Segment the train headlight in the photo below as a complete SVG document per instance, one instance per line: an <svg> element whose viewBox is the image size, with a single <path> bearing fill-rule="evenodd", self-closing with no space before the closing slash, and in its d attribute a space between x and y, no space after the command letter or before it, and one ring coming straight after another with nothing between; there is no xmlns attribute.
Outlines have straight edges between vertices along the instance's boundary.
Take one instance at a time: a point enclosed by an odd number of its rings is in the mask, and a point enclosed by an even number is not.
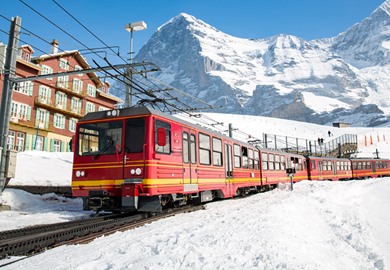
<svg viewBox="0 0 390 270"><path fill-rule="evenodd" d="M106 115L109 117L114 116L112 117L119 116L119 110L110 110L112 111L107 111Z"/></svg>
<svg viewBox="0 0 390 270"><path fill-rule="evenodd" d="M86 176L86 172L84 171L78 171L80 170L76 171L75 175L77 176L75 177L82 177Z"/></svg>
<svg viewBox="0 0 390 270"><path fill-rule="evenodd" d="M135 169L131 169L130 172L132 175L137 174L135 175L140 175L142 173L142 169L141 168L137 168Z"/></svg>

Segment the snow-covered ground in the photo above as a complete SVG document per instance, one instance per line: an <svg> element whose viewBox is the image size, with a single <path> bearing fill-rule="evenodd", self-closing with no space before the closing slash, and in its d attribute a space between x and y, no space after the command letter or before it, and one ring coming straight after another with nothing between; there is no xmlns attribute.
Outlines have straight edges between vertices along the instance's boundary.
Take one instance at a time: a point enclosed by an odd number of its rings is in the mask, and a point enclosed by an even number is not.
<svg viewBox="0 0 390 270"><path fill-rule="evenodd" d="M360 181L334 182L323 181L319 182L303 181L294 185L294 191L281 187L272 191L236 200L225 200L207 205L205 210L168 218L136 229L99 238L89 244L56 248L7 266L2 269L390 269L390 186L390 177ZM33 195L16 189L6 189L2 195L3 204L11 205L11 211L0 212L0 230L7 230L38 224L64 221L87 216L92 213L83 211L81 199L63 198L53 194ZM359 138L376 135L366 148L361 145L360 151L370 154L376 149L383 153L390 153L387 141L390 137L390 128L340 129L270 118L257 119L249 124L251 117L242 118L232 115L212 115L215 119L219 117L250 134L263 132L312 139L318 137L320 133L326 136L328 129L335 135L346 133L359 134ZM12 184L56 185L61 186L69 185L72 158L69 153L25 152L18 154L16 177L11 180ZM11 259L2 259L0 265L6 263Z"/></svg>

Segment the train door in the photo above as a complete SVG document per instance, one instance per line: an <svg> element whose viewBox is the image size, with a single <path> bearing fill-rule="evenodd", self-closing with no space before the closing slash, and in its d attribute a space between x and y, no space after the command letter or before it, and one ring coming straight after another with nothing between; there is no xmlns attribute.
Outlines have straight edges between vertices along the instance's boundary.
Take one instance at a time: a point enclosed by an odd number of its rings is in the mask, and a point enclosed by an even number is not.
<svg viewBox="0 0 390 270"><path fill-rule="evenodd" d="M123 160L123 179L133 179L135 178L142 179L144 175L145 152L145 130L146 124L144 118L135 118L126 120L125 125L124 148L119 158L121 160Z"/></svg>
<svg viewBox="0 0 390 270"><path fill-rule="evenodd" d="M197 184L198 182L197 158L196 143L196 136L195 131L188 129L183 129L183 136L182 134L183 142L183 180L184 184Z"/></svg>
<svg viewBox="0 0 390 270"><path fill-rule="evenodd" d="M233 171L232 152L232 145L228 144L225 143L225 179L227 180L225 180L228 187L228 193L231 194L232 194L233 175Z"/></svg>

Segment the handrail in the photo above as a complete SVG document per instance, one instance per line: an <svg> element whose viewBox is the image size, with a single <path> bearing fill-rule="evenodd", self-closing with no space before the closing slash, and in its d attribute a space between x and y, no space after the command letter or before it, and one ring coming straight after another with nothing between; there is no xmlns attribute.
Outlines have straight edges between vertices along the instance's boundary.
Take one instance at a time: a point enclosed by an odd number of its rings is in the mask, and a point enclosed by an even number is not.
<svg viewBox="0 0 390 270"><path fill-rule="evenodd" d="M319 156L340 157L351 155L357 151L357 143L358 143L356 134L345 134L329 141L324 142L319 138L317 141L313 140L278 135L268 134L263 134L263 147L265 148L279 150L289 152L297 153L307 155Z"/></svg>

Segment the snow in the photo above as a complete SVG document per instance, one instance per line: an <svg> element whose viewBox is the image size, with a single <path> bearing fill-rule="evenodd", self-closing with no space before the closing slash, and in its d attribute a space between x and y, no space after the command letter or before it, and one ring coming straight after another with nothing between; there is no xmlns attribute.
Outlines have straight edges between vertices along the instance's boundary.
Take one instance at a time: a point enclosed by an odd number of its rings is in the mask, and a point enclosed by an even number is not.
<svg viewBox="0 0 390 270"><path fill-rule="evenodd" d="M383 41L382 43L382 47L387 49L390 50L390 41Z"/></svg>
<svg viewBox="0 0 390 270"><path fill-rule="evenodd" d="M310 108L314 110L314 109L318 112L322 113L323 112L330 112L338 108L345 108L350 110L351 106L345 103L333 98L318 96L312 93L308 92L302 92L304 99L305 104Z"/></svg>
<svg viewBox="0 0 390 270"><path fill-rule="evenodd" d="M101 237L88 244L62 246L3 267L5 269L194 269L390 269L390 212L387 208L390 204L390 178L340 182L320 181L303 181L295 184L292 192L288 185L281 185L275 190L239 199L224 200L206 205L206 209L163 219L136 229ZM358 133L360 152L372 154L374 148L390 158L390 147L386 140L390 138L390 128L349 128L343 129L272 118L236 115L208 114L203 118L204 124L211 119L229 122L246 133L259 134L265 132L311 139L323 135L329 130L336 136L346 133ZM82 210L82 199L61 197L54 194L35 195L19 190L7 188L2 195L3 204L10 205L11 211L0 212L0 231L38 224L60 222L89 216L92 212ZM69 153L50 153L34 151L18 153L16 176L10 184L53 185L65 186L69 184L72 158ZM374 136L373 143L366 146L360 140L365 136ZM16 258L0 260L0 266ZM377 134L381 135L378 142Z"/></svg>

